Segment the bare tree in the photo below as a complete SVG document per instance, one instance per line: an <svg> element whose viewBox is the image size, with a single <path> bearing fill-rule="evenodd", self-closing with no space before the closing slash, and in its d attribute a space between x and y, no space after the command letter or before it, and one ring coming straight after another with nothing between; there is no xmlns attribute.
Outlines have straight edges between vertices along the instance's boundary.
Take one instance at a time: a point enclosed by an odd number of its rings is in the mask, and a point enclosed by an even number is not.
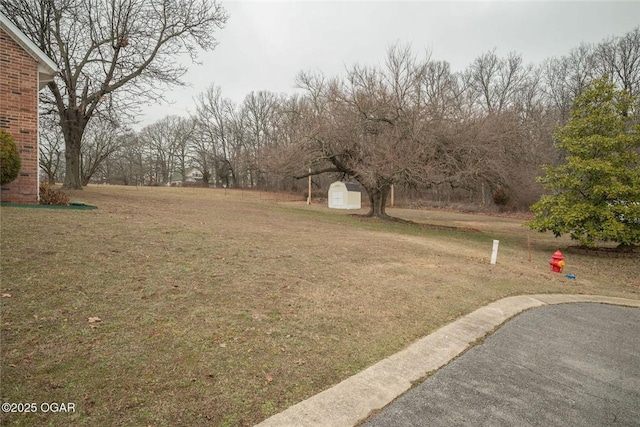
<svg viewBox="0 0 640 427"><path fill-rule="evenodd" d="M306 90L311 110L308 114L309 128L305 141L305 150L308 154L306 161L314 167L311 173L337 172L358 181L368 193L371 207L369 215L386 218L386 199L392 184L411 184L430 185L444 181L446 177L445 152L449 149L442 136L449 131L441 117L429 113L435 109L427 103L423 84L429 59L419 60L414 57L409 46L402 47L395 45L389 49L384 67L354 66L348 70L346 78L327 80L321 75L299 74L298 84ZM309 175L303 172L299 177Z"/></svg>
<svg viewBox="0 0 640 427"><path fill-rule="evenodd" d="M466 78L468 82L468 86L474 93L474 97L483 110L490 114L499 113L513 106L517 95L522 89L527 77L529 67L524 66L521 56L512 52L505 58L499 58L494 49L476 58L467 70Z"/></svg>
<svg viewBox="0 0 640 427"><path fill-rule="evenodd" d="M65 141L66 169L64 187L80 189L82 185L80 159L84 132L91 119L99 114L112 117L135 108L135 102L143 98L155 100L162 97L163 89L169 85L182 84L181 77L187 71L180 54L186 54L195 60L198 48L211 49L217 45L213 33L225 24L228 16L221 5L212 0L15 0L1 0L0 10L58 64L60 71L55 80L47 85L50 91L46 101L50 110L58 114ZM126 91L127 96L118 96Z"/></svg>
<svg viewBox="0 0 640 427"><path fill-rule="evenodd" d="M169 135L172 140L171 144L173 148L175 163L175 171L179 173L183 184L187 181L187 170L191 165L192 154L191 153L195 127L192 118L186 118L173 116L169 116L170 122L170 131Z"/></svg>
<svg viewBox="0 0 640 427"><path fill-rule="evenodd" d="M140 131L140 140L143 145L146 156L146 163L149 169L148 176L149 180L148 185L161 185L168 184L173 171L174 161L174 155L170 140L168 136L168 121L166 118L145 127Z"/></svg>
<svg viewBox="0 0 640 427"><path fill-rule="evenodd" d="M229 139L231 150L229 161L231 169L231 173L232 185L236 186L245 187L250 183L250 172L253 161L253 156L251 151L247 142L247 118L246 111L241 108L236 108L232 113L227 126L230 135Z"/></svg>
<svg viewBox="0 0 640 427"><path fill-rule="evenodd" d="M64 139L61 133L60 128L56 122L49 116L45 116L40 119L40 140L38 145L39 153L39 165L41 170L46 174L48 183L53 184L63 178L61 173L64 166Z"/></svg>
<svg viewBox="0 0 640 427"><path fill-rule="evenodd" d="M303 142L309 133L308 119L313 113L307 98L299 95L292 95L288 97L281 96L278 100L270 137L270 144L261 148L258 153L261 160L261 167L269 177L270 187L288 191L299 189L298 179L293 178L300 170L301 165L307 157L306 146ZM290 159L297 159L293 163Z"/></svg>
<svg viewBox="0 0 640 427"><path fill-rule="evenodd" d="M640 94L640 27L636 27L634 30L622 36L607 40L596 46L594 53L594 64L598 74L603 75L607 75L622 89L626 91L633 96Z"/></svg>
<svg viewBox="0 0 640 427"><path fill-rule="evenodd" d="M244 125L244 154L248 169L247 169L250 187L266 186L265 166L261 164L260 153L265 147L269 147L274 141L274 126L277 119L278 98L274 93L266 91L261 91L257 92L252 92L246 96L241 107L242 122Z"/></svg>
<svg viewBox="0 0 640 427"><path fill-rule="evenodd" d="M150 181L148 176L149 168L146 162L147 158L144 147L137 133L133 132L121 136L122 141L117 151L105 160L106 165L107 163L105 174L108 182L127 185L141 185Z"/></svg>
<svg viewBox="0 0 640 427"><path fill-rule="evenodd" d="M118 127L109 122L105 122L93 120L87 127L83 136L83 141L81 149L81 165L82 185L86 186L103 165L105 161L109 156L117 151L124 142L123 135L132 131L130 129Z"/></svg>
<svg viewBox="0 0 640 427"><path fill-rule="evenodd" d="M559 125L565 124L569 118L569 112L574 99L583 91L596 75L594 62L593 47L586 44L581 44L578 48L572 49L569 55L557 58L551 58L545 62L545 90L547 95L552 102L559 113Z"/></svg>
<svg viewBox="0 0 640 427"><path fill-rule="evenodd" d="M210 178L209 174L213 171L216 183L220 182L227 187L236 182L235 167L233 160L235 152L232 135L233 126L232 122L235 112L235 106L232 101L223 97L220 88L212 85L196 97L196 112L194 116L194 122L197 128L198 137L194 142L194 162L203 175L203 179L208 185Z"/></svg>
<svg viewBox="0 0 640 427"><path fill-rule="evenodd" d="M171 115L143 128L139 134L140 140L144 147L147 157L147 162L150 172L150 185L165 185L170 183L175 172L180 173L182 182L185 178L187 164L189 157L189 145L193 132L193 126L191 120Z"/></svg>
<svg viewBox="0 0 640 427"><path fill-rule="evenodd" d="M213 171L215 162L213 153L214 151L214 147L211 140L207 136L206 134L198 124L196 119L194 118L196 124L194 131L193 139L191 147L191 162L196 169L201 173L202 177L203 186L208 187L211 185Z"/></svg>
<svg viewBox="0 0 640 427"><path fill-rule="evenodd" d="M492 113L497 107L498 102L497 97L499 95L495 89L497 79L499 75L500 61L494 50L486 53L476 58L470 66L467 75L467 80L471 89L473 89L475 97L485 110Z"/></svg>
<svg viewBox="0 0 640 427"><path fill-rule="evenodd" d="M432 117L451 118L460 115L459 102L460 84L456 75L451 72L449 63L445 61L428 61L425 68L421 84L420 93L418 94L419 102L424 102L426 108L425 113Z"/></svg>

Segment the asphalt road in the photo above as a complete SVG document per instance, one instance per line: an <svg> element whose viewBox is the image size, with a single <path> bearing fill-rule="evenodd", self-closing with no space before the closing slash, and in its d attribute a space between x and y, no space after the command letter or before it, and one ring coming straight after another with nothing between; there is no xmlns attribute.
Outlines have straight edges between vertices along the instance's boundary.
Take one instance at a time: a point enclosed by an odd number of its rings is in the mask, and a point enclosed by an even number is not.
<svg viewBox="0 0 640 427"><path fill-rule="evenodd" d="M593 303L581 303L544 306L526 311L508 322L485 340L483 344L475 346L424 381L397 399L363 425L368 426L579 426L640 426L640 309Z"/></svg>

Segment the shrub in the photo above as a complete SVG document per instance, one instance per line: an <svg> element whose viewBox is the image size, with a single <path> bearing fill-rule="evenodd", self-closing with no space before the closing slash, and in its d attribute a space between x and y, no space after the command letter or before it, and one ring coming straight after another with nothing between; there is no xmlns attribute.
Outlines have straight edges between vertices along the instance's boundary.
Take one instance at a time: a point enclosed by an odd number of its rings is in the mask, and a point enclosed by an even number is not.
<svg viewBox="0 0 640 427"><path fill-rule="evenodd" d="M45 205L67 205L69 201L69 196L62 191L45 184L41 184L39 189L40 193L40 204Z"/></svg>
<svg viewBox="0 0 640 427"><path fill-rule="evenodd" d="M18 176L21 166L21 160L13 137L2 129L0 129L0 185L5 185L15 180Z"/></svg>
<svg viewBox="0 0 640 427"><path fill-rule="evenodd" d="M494 204L500 207L505 207L509 201L509 195L504 188L500 187L492 194L492 197Z"/></svg>

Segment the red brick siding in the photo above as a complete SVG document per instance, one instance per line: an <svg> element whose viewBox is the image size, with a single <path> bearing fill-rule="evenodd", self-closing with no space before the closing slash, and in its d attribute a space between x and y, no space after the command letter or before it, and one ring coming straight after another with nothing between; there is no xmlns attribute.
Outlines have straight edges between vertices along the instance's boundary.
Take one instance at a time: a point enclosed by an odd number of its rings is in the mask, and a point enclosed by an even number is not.
<svg viewBox="0 0 640 427"><path fill-rule="evenodd" d="M11 183L1 187L0 196L2 202L23 203L38 203L38 197L38 63L4 31L0 28L0 127L14 137L22 162L21 170L17 179Z"/></svg>

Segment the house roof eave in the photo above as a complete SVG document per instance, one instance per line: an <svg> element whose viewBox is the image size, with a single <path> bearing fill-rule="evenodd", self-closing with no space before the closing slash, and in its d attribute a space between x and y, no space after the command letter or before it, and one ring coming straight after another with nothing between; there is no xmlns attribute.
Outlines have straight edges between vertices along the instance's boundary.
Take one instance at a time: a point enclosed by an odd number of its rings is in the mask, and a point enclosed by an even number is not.
<svg viewBox="0 0 640 427"><path fill-rule="evenodd" d="M48 83L53 80L58 71L58 65L39 48L20 30L7 18L4 14L0 13L0 27L4 31L30 55L38 64L38 69L40 85L39 89L41 89Z"/></svg>

